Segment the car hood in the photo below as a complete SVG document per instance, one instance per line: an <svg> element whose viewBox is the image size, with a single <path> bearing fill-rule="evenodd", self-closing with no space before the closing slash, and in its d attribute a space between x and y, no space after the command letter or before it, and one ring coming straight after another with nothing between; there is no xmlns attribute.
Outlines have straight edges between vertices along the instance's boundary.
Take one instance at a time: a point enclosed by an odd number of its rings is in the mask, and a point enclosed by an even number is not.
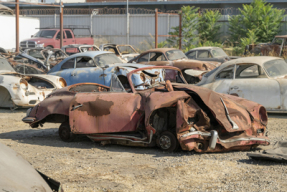
<svg viewBox="0 0 287 192"><path fill-rule="evenodd" d="M184 68L188 68L202 70L206 70L206 66L207 68L207 70L211 70L217 67L213 62L209 62L196 60L186 59L180 59L178 60L174 60L173 63L174 61L174 65L175 67ZM216 61L215 63L217 63Z"/></svg>
<svg viewBox="0 0 287 192"><path fill-rule="evenodd" d="M0 149L1 153L0 158L0 170L1 168L0 175L0 190L3 191L25 192L32 191L42 191L51 192L53 191L49 185L45 181L41 176L26 160L22 158L20 154L17 153L3 144L0 143Z"/></svg>
<svg viewBox="0 0 287 192"><path fill-rule="evenodd" d="M259 119L259 109L264 106L257 103L241 98L225 94L217 93L209 89L188 84L184 84L172 83L173 87L188 92L190 91L196 93L210 110L218 122L223 125L228 132L240 131L246 130L252 127L252 122L250 116L251 114L254 119ZM229 115L234 122L238 125L239 129L233 129L229 119L227 117L225 108L222 101L224 101L225 105L229 112Z"/></svg>

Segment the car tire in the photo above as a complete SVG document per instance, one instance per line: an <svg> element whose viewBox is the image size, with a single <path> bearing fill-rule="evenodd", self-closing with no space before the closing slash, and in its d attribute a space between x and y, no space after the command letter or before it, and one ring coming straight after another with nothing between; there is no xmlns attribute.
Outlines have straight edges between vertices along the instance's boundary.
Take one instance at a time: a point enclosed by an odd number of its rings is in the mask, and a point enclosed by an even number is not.
<svg viewBox="0 0 287 192"><path fill-rule="evenodd" d="M160 147L163 151L172 152L176 151L178 149L179 145L178 141L174 134L169 131L165 131L161 133L157 139L157 143L158 147Z"/></svg>
<svg viewBox="0 0 287 192"><path fill-rule="evenodd" d="M62 141L68 142L72 142L75 139L76 135L72 133L70 127L69 123L65 122L61 124L59 128L59 135Z"/></svg>
<svg viewBox="0 0 287 192"><path fill-rule="evenodd" d="M52 46L47 46L46 49L52 49L54 47Z"/></svg>

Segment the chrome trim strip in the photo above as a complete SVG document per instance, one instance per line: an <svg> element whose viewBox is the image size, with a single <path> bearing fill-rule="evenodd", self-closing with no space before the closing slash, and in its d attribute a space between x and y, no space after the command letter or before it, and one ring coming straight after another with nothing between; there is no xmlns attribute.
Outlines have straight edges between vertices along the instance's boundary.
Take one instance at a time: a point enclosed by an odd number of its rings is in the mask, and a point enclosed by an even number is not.
<svg viewBox="0 0 287 192"><path fill-rule="evenodd" d="M226 113L226 115L229 121L232 125L232 129L239 129L238 125L233 121L229 115L229 113L225 104L222 98L220 98L225 109Z"/></svg>

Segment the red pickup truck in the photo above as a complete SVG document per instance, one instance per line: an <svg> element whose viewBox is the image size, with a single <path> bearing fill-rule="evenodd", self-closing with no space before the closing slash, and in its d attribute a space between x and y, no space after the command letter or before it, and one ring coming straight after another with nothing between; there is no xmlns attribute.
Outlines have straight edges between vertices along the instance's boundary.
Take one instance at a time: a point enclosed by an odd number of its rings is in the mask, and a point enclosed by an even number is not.
<svg viewBox="0 0 287 192"><path fill-rule="evenodd" d="M60 29L41 29L41 30L36 33L36 34L31 36L31 38L20 42L20 47L23 49L39 47L52 48L60 48ZM73 31L70 29L64 29L63 40L63 46L73 44L82 44L93 45L94 43L93 37L75 38Z"/></svg>

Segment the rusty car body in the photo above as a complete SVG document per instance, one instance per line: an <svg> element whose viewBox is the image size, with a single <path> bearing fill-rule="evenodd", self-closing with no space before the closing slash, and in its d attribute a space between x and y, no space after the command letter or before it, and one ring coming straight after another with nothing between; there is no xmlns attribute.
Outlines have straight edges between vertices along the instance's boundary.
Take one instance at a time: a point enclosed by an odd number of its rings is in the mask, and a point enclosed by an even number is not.
<svg viewBox="0 0 287 192"><path fill-rule="evenodd" d="M1 143L0 144L0 154L1 152L0 159L0 191L11 192L30 192L35 191L44 192L63 192L63 188L61 187L60 183L56 181L42 173L34 169L29 162L28 162L19 154L12 150L12 149Z"/></svg>
<svg viewBox="0 0 287 192"><path fill-rule="evenodd" d="M188 83L193 84L199 82L201 78L202 74L203 74L213 69L219 65L219 63L217 62L208 62L204 61L192 60L188 59L184 53L180 50L172 48L159 48L155 49L152 49L142 53L137 57L129 61L129 63L135 63L152 65L161 66L173 66L179 68L182 72L184 76ZM185 71L188 70L188 73Z"/></svg>
<svg viewBox="0 0 287 192"><path fill-rule="evenodd" d="M41 101L49 94L53 91L57 89L62 88L66 86L66 82L63 78L49 75L25 75L17 73L12 67L8 61L4 58L0 57L0 107L30 107L34 106Z"/></svg>
<svg viewBox="0 0 287 192"><path fill-rule="evenodd" d="M122 61L124 63L126 63L132 59L138 56L139 54L131 45L127 45L109 44L103 44L99 46L100 51L107 51L115 53Z"/></svg>
<svg viewBox="0 0 287 192"><path fill-rule="evenodd" d="M217 66L218 65L220 65L220 64L230 60L239 58L241 57L235 56L228 56L222 48L218 47L199 47L192 49L185 53L186 56L190 59L205 61L210 62L208 61L218 62Z"/></svg>
<svg viewBox="0 0 287 192"><path fill-rule="evenodd" d="M71 45L67 45L61 48L61 51L62 49L67 55L71 55L77 53L85 52L90 51L100 51L100 50L96 45L92 45L78 44L69 44Z"/></svg>
<svg viewBox="0 0 287 192"><path fill-rule="evenodd" d="M63 141L71 141L76 134L86 134L90 139L106 144L117 144L137 146L157 146L166 151L175 151L179 146L184 150L202 152L218 152L234 150L247 150L256 145L268 145L269 141L266 136L267 114L265 109L262 105L237 97L216 93L208 89L188 84L179 69L169 66L152 66L133 70L127 76L130 89L124 89L120 81L115 79L110 87L98 84L76 84L56 91L38 105L27 111L27 116L22 120L35 128L47 122L61 123L59 134ZM158 69L163 74L175 74L178 83L173 83L161 77L159 82L152 84L139 84L135 80L139 75L143 80L148 71Z"/></svg>
<svg viewBox="0 0 287 192"><path fill-rule="evenodd" d="M270 112L287 113L287 64L282 58L265 56L255 56L253 57L244 57L226 62L214 70L204 75L201 81L196 85L205 87L217 92L238 96L258 103L262 105Z"/></svg>
<svg viewBox="0 0 287 192"><path fill-rule="evenodd" d="M245 54L249 53L257 55L266 56L272 55L273 56L278 56L280 57L287 54L287 35L279 35L275 36L271 43L259 43L254 45L254 44L247 45L245 48Z"/></svg>

